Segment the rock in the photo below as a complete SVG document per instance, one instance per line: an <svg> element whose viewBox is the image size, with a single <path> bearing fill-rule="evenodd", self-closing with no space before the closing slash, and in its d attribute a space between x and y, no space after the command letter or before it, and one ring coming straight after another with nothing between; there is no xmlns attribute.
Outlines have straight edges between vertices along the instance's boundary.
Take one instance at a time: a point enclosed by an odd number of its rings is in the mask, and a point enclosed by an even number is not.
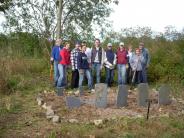
<svg viewBox="0 0 184 138"><path fill-rule="evenodd" d="M58 115L54 115L52 119L53 124L54 123L58 123L60 121L60 117Z"/></svg>
<svg viewBox="0 0 184 138"><path fill-rule="evenodd" d="M45 89L44 91L45 95L47 92Z"/></svg>
<svg viewBox="0 0 184 138"><path fill-rule="evenodd" d="M52 110L52 106L50 105L51 106L46 106L46 110Z"/></svg>
<svg viewBox="0 0 184 138"><path fill-rule="evenodd" d="M76 119L69 119L69 122L72 123L78 123L80 122Z"/></svg>
<svg viewBox="0 0 184 138"><path fill-rule="evenodd" d="M182 110L181 113L184 114L184 110Z"/></svg>
<svg viewBox="0 0 184 138"><path fill-rule="evenodd" d="M103 120L101 119L97 120L94 120L94 122L95 126L99 126L103 124Z"/></svg>
<svg viewBox="0 0 184 138"><path fill-rule="evenodd" d="M43 109L47 109L46 103L45 102L42 106Z"/></svg>
<svg viewBox="0 0 184 138"><path fill-rule="evenodd" d="M38 96L36 100L37 100L39 106L43 105L44 102L42 98Z"/></svg>
<svg viewBox="0 0 184 138"><path fill-rule="evenodd" d="M47 120L48 119L52 119L54 116L54 111L52 109L48 109L50 110L47 110L46 115Z"/></svg>

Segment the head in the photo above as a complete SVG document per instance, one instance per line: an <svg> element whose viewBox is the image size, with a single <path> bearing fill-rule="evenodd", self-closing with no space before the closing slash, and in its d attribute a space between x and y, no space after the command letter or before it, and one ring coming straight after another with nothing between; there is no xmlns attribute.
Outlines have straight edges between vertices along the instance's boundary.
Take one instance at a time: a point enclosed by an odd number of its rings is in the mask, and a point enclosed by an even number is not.
<svg viewBox="0 0 184 138"><path fill-rule="evenodd" d="M141 49L137 48L136 47L135 52L136 55L140 55L140 50Z"/></svg>
<svg viewBox="0 0 184 138"><path fill-rule="evenodd" d="M83 46L87 46L87 45L86 41L83 41L81 45Z"/></svg>
<svg viewBox="0 0 184 138"><path fill-rule="evenodd" d="M67 42L65 43L65 47L68 51L70 47L70 43Z"/></svg>
<svg viewBox="0 0 184 138"><path fill-rule="evenodd" d="M82 45L82 48L81 49L84 54L86 50L86 45Z"/></svg>
<svg viewBox="0 0 184 138"><path fill-rule="evenodd" d="M99 39L95 39L95 47L100 47L100 40Z"/></svg>
<svg viewBox="0 0 184 138"><path fill-rule="evenodd" d="M120 42L119 47L121 49L125 48L124 42Z"/></svg>
<svg viewBox="0 0 184 138"><path fill-rule="evenodd" d="M75 44L75 48L80 49L81 49L81 45L80 42L76 42Z"/></svg>
<svg viewBox="0 0 184 138"><path fill-rule="evenodd" d="M131 52L132 52L132 45L130 43L128 46L128 51Z"/></svg>
<svg viewBox="0 0 184 138"><path fill-rule="evenodd" d="M112 43L108 43L107 46L107 47L109 50L112 49Z"/></svg>
<svg viewBox="0 0 184 138"><path fill-rule="evenodd" d="M139 44L139 48L141 51L144 47L144 43L142 42L140 43Z"/></svg>
<svg viewBox="0 0 184 138"><path fill-rule="evenodd" d="M62 39L57 39L55 42L56 47L57 46L60 46L62 42Z"/></svg>

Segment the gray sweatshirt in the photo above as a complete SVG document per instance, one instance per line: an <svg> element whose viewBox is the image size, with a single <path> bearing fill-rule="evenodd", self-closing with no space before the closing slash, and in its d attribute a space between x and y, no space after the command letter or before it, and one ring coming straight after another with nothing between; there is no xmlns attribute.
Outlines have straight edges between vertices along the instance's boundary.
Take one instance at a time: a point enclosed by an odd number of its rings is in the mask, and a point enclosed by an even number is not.
<svg viewBox="0 0 184 138"><path fill-rule="evenodd" d="M142 54L138 56L139 55L133 54L131 59L130 60L130 64L133 71L141 71L142 69L142 65L145 64L145 60Z"/></svg>

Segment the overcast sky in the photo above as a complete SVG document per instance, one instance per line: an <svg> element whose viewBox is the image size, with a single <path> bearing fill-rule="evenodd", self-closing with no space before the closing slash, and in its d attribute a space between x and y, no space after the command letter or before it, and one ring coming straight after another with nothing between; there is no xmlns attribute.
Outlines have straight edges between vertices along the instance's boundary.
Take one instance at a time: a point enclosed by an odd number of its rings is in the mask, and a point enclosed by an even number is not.
<svg viewBox="0 0 184 138"><path fill-rule="evenodd" d="M111 7L115 10L114 11L109 18L109 20L113 21L113 30L118 31L122 28L128 27L145 26L151 27L153 31L163 32L165 26L171 25L176 26L177 30L181 30L184 26L184 0L119 0L119 5L114 5ZM0 24L4 21L4 20L2 16L0 16ZM2 30L2 27L0 26L0 30Z"/></svg>
<svg viewBox="0 0 184 138"><path fill-rule="evenodd" d="M176 26L177 30L181 30L184 26L184 0L118 0L120 1L118 6L113 6L114 11L111 15L109 19L113 21L113 27L116 31L120 30L120 28L128 27L141 26L146 26L151 27L154 31L163 32L165 26L171 25Z"/></svg>

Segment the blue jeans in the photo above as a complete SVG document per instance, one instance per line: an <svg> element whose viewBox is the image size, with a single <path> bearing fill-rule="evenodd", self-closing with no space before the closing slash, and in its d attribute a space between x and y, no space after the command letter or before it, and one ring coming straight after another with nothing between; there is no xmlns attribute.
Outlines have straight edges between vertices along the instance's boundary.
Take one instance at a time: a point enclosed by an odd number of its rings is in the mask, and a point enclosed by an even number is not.
<svg viewBox="0 0 184 138"><path fill-rule="evenodd" d="M119 64L117 65L118 69L118 83L119 85L124 84L126 84L126 64Z"/></svg>
<svg viewBox="0 0 184 138"><path fill-rule="evenodd" d="M92 69L93 75L92 80L94 77L96 71L96 83L100 83L100 76L101 68L101 64L99 63L93 63L92 65ZM94 84L94 79L93 82Z"/></svg>
<svg viewBox="0 0 184 138"><path fill-rule="evenodd" d="M79 87L81 87L83 82L84 76L85 74L88 80L88 88L91 89L92 89L92 79L90 69L85 69L83 70L84 72L83 73L79 72Z"/></svg>
<svg viewBox="0 0 184 138"><path fill-rule="evenodd" d="M112 86L114 74L114 69L112 69L106 68L106 82L109 87Z"/></svg>
<svg viewBox="0 0 184 138"><path fill-rule="evenodd" d="M59 74L60 75L58 79L57 86L58 87L62 87L66 86L66 79L67 71L66 73L67 66L66 65L58 64Z"/></svg>
<svg viewBox="0 0 184 138"><path fill-rule="evenodd" d="M56 86L57 84L57 83L59 76L58 64L59 62L58 61L54 61L54 82Z"/></svg>

